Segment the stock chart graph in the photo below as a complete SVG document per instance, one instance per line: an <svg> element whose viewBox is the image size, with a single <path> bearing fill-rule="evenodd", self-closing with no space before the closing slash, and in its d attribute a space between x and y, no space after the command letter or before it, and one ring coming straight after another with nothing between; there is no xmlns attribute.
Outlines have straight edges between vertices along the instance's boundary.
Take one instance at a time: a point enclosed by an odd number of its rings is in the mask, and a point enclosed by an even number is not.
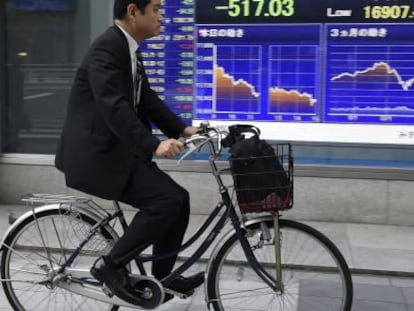
<svg viewBox="0 0 414 311"><path fill-rule="evenodd" d="M325 120L329 122L378 123L412 123L414 118L414 41L411 35L414 30L414 25L377 25L375 29L382 29L383 36L374 40L353 38L328 38L327 47L327 80L325 114ZM346 26L329 26L333 29L344 30ZM367 28L362 25L353 25L357 29Z"/></svg>
<svg viewBox="0 0 414 311"><path fill-rule="evenodd" d="M270 46L270 53L269 68L273 68L269 72L269 79L270 87L268 91L269 95L269 113L274 114L295 115L295 120L300 120L306 116L311 116L315 122L319 119L315 116L315 112L319 110L319 91L317 87L319 78L319 59L317 56L320 48L316 45L286 46Z"/></svg>
<svg viewBox="0 0 414 311"><path fill-rule="evenodd" d="M259 70L261 63L261 46L221 46L217 48L217 57L220 61L220 66L217 64L214 65L215 92L215 102L216 104L215 111L231 113L237 112L242 113L260 113L260 93L257 92L256 88L261 85L261 78Z"/></svg>
<svg viewBox="0 0 414 311"><path fill-rule="evenodd" d="M285 25L271 26L255 25L242 27L238 26L224 25L226 26L203 26L198 29L198 42L196 48L196 100L195 117L202 119L209 118L221 120L253 120L264 121L268 120L287 121L319 121L319 96L318 86L320 59L319 52L320 30L319 25L307 26L299 26ZM299 47L294 42L300 39L304 44Z"/></svg>

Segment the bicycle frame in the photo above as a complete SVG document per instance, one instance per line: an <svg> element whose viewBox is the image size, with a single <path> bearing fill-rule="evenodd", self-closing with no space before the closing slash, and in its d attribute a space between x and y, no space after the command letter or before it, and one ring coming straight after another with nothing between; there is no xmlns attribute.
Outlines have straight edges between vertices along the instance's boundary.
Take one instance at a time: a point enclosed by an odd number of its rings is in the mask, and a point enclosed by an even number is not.
<svg viewBox="0 0 414 311"><path fill-rule="evenodd" d="M138 257L137 262L140 272L144 272L143 263L169 257L174 255L182 251L192 245L205 232L207 228L213 221L223 207L225 207L225 211L219 219L214 227L198 249L177 268L161 281L166 287L174 279L185 271L201 258L201 257L215 240L225 225L229 218L241 244L248 261L256 273L274 290L276 290L276 282L272 276L266 271L262 267L257 261L245 236L245 231L242 226L239 216L237 214L227 187L225 186L221 177L221 173L216 165L217 155L221 154L220 146L218 152L215 148L214 144L210 138L199 145L203 145L207 143L210 149L210 155L209 162L211 171L217 182L222 201L216 207L198 231L178 250L163 255L144 257L142 256ZM195 149L182 157L183 159ZM220 145L220 141L217 143Z"/></svg>
<svg viewBox="0 0 414 311"><path fill-rule="evenodd" d="M217 216L223 208L225 209L210 232L195 252L173 271L161 281L163 285L167 287L174 279L184 272L200 259L202 256L213 243L228 221L229 218L236 233L249 263L260 277L274 290L276 290L276 282L272 276L262 268L256 259L245 236L246 232L243 227L239 217L237 214L227 187L225 186L221 176L222 172L216 166L217 156L221 151L217 152L213 140L209 139L201 143L201 145L208 144L211 155L209 159L209 163L212 173L216 180L219 190L221 196L221 200L195 234L184 244L178 249L169 253L155 256L147 255L141 255L137 257L135 261L139 270L142 275L147 275L143 263L166 258L176 255L195 243L214 221ZM128 226L118 201L114 201L115 212L104 218L94 229L92 233L80 244L85 245L99 227L107 224L115 218L119 219L124 231ZM80 246L61 267L61 273L73 261L81 250Z"/></svg>

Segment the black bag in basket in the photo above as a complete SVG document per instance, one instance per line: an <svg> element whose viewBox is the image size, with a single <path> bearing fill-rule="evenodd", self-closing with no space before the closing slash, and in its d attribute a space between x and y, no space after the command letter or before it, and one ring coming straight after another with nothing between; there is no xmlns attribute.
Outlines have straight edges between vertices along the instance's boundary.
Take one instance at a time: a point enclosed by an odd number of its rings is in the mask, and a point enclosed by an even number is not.
<svg viewBox="0 0 414 311"><path fill-rule="evenodd" d="M239 206L242 212L257 212L275 210L287 208L286 202L290 202L290 181L272 146L265 141L259 138L260 132L257 128L246 125L236 125L229 128L230 133L222 144L230 148L230 156L231 170L237 195ZM245 136L246 133L250 133L251 138Z"/></svg>

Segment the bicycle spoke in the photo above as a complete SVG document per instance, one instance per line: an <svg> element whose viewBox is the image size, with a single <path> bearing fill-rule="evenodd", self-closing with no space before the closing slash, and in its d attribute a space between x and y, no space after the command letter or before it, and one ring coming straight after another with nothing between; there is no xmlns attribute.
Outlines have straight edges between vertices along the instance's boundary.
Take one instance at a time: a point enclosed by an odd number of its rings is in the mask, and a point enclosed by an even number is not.
<svg viewBox="0 0 414 311"><path fill-rule="evenodd" d="M270 311L295 311L299 310L314 311L320 311L322 306L330 306L323 309L338 311L348 310L349 297L348 290L350 285L352 294L352 283L343 275L349 275L349 271L340 259L338 252L322 237L308 226L302 225L289 221L283 221L281 228L281 262L282 284L280 291L275 291L265 284L248 263L240 244L235 235L225 243L214 261L210 273L208 283L209 296L216 311L241 310ZM275 265L274 237L266 243L260 242L261 228L258 224L248 235L248 240L252 248L254 255L264 271L272 277L276 274ZM272 220L266 226L272 226Z"/></svg>
<svg viewBox="0 0 414 311"><path fill-rule="evenodd" d="M53 278L58 269L89 233L91 229L97 222L86 217L81 217L79 213L63 212L52 210L37 215L16 229L8 240L2 256L2 266L1 271L3 280L8 280L3 283L6 295L14 309L22 310L63 311L71 311L78 310L82 311L101 310L107 309L108 305L99 301L69 291L71 286L67 289L59 288L59 281L51 282L65 276L57 276ZM113 236L104 230L100 230L88 241L72 263L71 268L80 271L88 271L96 257L112 246ZM82 285L83 279L79 279L72 284L77 287Z"/></svg>

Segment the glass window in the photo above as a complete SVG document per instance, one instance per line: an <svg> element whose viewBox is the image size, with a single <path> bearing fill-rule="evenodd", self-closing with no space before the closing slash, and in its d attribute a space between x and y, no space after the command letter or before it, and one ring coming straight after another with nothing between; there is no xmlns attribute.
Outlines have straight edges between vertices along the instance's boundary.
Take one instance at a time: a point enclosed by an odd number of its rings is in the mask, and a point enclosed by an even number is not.
<svg viewBox="0 0 414 311"><path fill-rule="evenodd" d="M76 69L91 41L111 23L112 15L112 0L45 0L41 1L31 0L6 0L6 106L4 119L6 131L3 143L3 151L14 153L54 153L62 128L69 94L72 82Z"/></svg>

